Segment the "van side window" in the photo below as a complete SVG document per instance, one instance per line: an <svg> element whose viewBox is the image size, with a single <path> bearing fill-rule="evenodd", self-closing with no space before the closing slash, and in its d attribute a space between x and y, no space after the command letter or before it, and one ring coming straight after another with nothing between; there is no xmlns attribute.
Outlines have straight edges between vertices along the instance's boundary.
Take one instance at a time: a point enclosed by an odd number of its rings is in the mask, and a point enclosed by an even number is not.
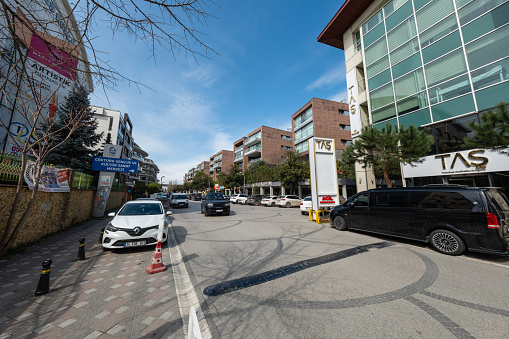
<svg viewBox="0 0 509 339"><path fill-rule="evenodd" d="M375 206L396 207L408 207L408 192L384 192L382 193L375 193Z"/></svg>
<svg viewBox="0 0 509 339"><path fill-rule="evenodd" d="M419 208L428 208L451 209L455 209L472 211L474 204L459 193L455 192L435 191L431 192L427 191L418 192L417 191L413 192L410 192L410 202L412 207Z"/></svg>
<svg viewBox="0 0 509 339"><path fill-rule="evenodd" d="M366 194L361 194L353 198L352 198L351 202L356 206L369 206L369 193L364 193Z"/></svg>

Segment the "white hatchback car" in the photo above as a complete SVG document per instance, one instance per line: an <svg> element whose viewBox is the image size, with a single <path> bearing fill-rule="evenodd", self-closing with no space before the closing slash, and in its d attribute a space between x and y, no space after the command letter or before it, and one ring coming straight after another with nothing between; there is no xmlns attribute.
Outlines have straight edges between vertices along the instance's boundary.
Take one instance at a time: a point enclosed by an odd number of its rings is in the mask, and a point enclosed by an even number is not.
<svg viewBox="0 0 509 339"><path fill-rule="evenodd" d="M102 241L103 250L152 245L157 244L158 231L160 220L164 221L162 242L166 242L168 238L168 229L169 221L167 217L172 214L171 210L165 213L162 203L156 200L137 200L131 201L124 204L117 214L109 212L108 216L113 218L105 228Z"/></svg>
<svg viewBox="0 0 509 339"><path fill-rule="evenodd" d="M177 207L183 207L188 208L189 204L189 201L187 195L184 193L173 193L172 195L171 193L170 203L170 207L174 208Z"/></svg>
<svg viewBox="0 0 509 339"><path fill-rule="evenodd" d="M234 194L230 196L229 201L233 203L235 203L236 200L239 195L240 194Z"/></svg>
<svg viewBox="0 0 509 339"><path fill-rule="evenodd" d="M244 194L239 194L238 196L233 203L244 204L245 206L246 202L248 195Z"/></svg>
<svg viewBox="0 0 509 339"><path fill-rule="evenodd" d="M276 204L276 203L278 196L269 196L267 197L262 199L261 202L262 205L274 207Z"/></svg>
<svg viewBox="0 0 509 339"><path fill-rule="evenodd" d="M309 196L303 199L300 205L300 210L302 215L308 215L310 210L312 209L312 198L313 197Z"/></svg>
<svg viewBox="0 0 509 339"><path fill-rule="evenodd" d="M298 196L292 195L285 195L283 196L279 196L276 201L276 206L289 208L292 207L296 207L300 206L301 200Z"/></svg>

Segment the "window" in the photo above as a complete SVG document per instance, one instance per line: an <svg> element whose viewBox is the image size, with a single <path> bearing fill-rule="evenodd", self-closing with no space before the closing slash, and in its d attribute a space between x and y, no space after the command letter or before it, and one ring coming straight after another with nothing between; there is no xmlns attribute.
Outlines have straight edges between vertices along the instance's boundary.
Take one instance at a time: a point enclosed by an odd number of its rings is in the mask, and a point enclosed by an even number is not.
<svg viewBox="0 0 509 339"><path fill-rule="evenodd" d="M388 192L382 193L375 193L375 206L394 207L408 207L409 203L408 198L408 192L394 192L388 193Z"/></svg>
<svg viewBox="0 0 509 339"><path fill-rule="evenodd" d="M363 193L365 194L361 194L353 198L352 198L350 202L354 204L356 206L369 206L369 193Z"/></svg>
<svg viewBox="0 0 509 339"><path fill-rule="evenodd" d="M286 140L292 140L292 137L291 136L281 135L281 139Z"/></svg>
<svg viewBox="0 0 509 339"><path fill-rule="evenodd" d="M354 32L355 49L357 51L361 51L362 48L361 39L360 31L359 31L355 33Z"/></svg>
<svg viewBox="0 0 509 339"><path fill-rule="evenodd" d="M420 32L424 31L436 23L439 22L447 16L454 11L454 7L453 0L435 0L421 10L416 13L417 20L417 24Z"/></svg>
<svg viewBox="0 0 509 339"><path fill-rule="evenodd" d="M351 145L351 140L347 140L341 139L341 145L351 146L349 145Z"/></svg>
<svg viewBox="0 0 509 339"><path fill-rule="evenodd" d="M432 86L466 72L466 65L462 49L459 49L441 58L430 63L425 66L426 73L426 77L428 86Z"/></svg>
<svg viewBox="0 0 509 339"><path fill-rule="evenodd" d="M311 119L312 117L312 106L308 107L303 113L299 114L294 120L294 129L296 129L300 127L303 123Z"/></svg>
<svg viewBox="0 0 509 339"><path fill-rule="evenodd" d="M341 115L346 116L350 116L349 111L339 110L338 109L338 114Z"/></svg>
<svg viewBox="0 0 509 339"><path fill-rule="evenodd" d="M286 146L281 146L281 149L287 151L285 150L290 151L294 148Z"/></svg>
<svg viewBox="0 0 509 339"><path fill-rule="evenodd" d="M379 12L378 12L362 26L363 35L364 34L366 34L383 20L383 14L381 9Z"/></svg>
<svg viewBox="0 0 509 339"><path fill-rule="evenodd" d="M414 192L409 192L409 201L411 207L420 208L428 208L453 209L466 210L471 211L474 206L472 202L459 193L455 192L444 192L440 191L432 192L427 191L421 192L416 191Z"/></svg>
<svg viewBox="0 0 509 339"><path fill-rule="evenodd" d="M345 130L349 131L351 130L350 125L348 125L340 124L340 130Z"/></svg>
<svg viewBox="0 0 509 339"><path fill-rule="evenodd" d="M113 118L111 117L109 117L109 124L108 131L111 131L112 130L113 122Z"/></svg>

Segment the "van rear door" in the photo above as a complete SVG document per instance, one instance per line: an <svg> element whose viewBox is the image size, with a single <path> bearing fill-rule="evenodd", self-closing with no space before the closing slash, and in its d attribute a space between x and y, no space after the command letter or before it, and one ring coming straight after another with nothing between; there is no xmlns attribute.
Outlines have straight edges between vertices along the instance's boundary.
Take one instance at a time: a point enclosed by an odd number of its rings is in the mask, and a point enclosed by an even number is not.
<svg viewBox="0 0 509 339"><path fill-rule="evenodd" d="M486 189L485 193L493 213L497 216L499 221L500 227L500 236L509 244L509 201L505 194L500 190L495 188L491 188L487 190Z"/></svg>

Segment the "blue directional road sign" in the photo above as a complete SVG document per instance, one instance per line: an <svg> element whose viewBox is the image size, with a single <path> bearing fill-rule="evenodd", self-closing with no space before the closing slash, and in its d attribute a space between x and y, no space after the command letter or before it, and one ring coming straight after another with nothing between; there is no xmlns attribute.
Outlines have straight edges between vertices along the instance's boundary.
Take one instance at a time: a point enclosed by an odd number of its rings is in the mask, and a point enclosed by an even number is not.
<svg viewBox="0 0 509 339"><path fill-rule="evenodd" d="M138 161L129 159L122 159L103 157L94 157L92 164L92 170L110 172L135 173L137 173L138 169Z"/></svg>

